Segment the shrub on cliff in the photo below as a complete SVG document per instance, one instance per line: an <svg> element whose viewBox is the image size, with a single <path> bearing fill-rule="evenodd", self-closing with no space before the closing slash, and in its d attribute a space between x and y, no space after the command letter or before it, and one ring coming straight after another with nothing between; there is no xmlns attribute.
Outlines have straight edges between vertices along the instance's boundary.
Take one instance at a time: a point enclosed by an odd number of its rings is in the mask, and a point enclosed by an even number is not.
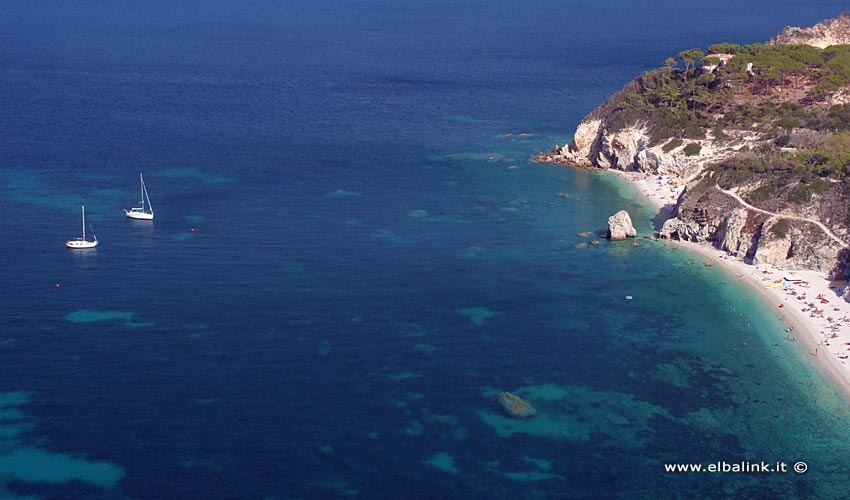
<svg viewBox="0 0 850 500"><path fill-rule="evenodd" d="M782 218L784 219L780 219L770 227L770 232L775 236L779 238L784 238L788 235L791 225L790 220Z"/></svg>
<svg viewBox="0 0 850 500"><path fill-rule="evenodd" d="M661 148L663 152L668 153L677 148L683 145L684 141L679 138L673 138Z"/></svg>
<svg viewBox="0 0 850 500"><path fill-rule="evenodd" d="M698 143L688 143L683 149L683 153L687 156L695 156L699 154L701 150L701 145Z"/></svg>

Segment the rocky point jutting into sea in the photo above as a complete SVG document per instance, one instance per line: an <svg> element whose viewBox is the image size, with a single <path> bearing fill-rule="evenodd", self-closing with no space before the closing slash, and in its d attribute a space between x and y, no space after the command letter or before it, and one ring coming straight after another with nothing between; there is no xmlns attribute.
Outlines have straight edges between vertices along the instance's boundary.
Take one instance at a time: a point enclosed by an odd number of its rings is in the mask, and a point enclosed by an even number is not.
<svg viewBox="0 0 850 500"><path fill-rule="evenodd" d="M785 28L766 44L719 43L706 48L685 50L666 60L663 68L642 74L584 118L576 130L572 143L538 155L540 161L571 166L641 172L648 176L664 176L687 186L674 204L671 216L659 230L659 237L710 243L731 255L754 264L770 264L821 271L843 278L848 267L850 234L850 172L850 12L807 28Z"/></svg>

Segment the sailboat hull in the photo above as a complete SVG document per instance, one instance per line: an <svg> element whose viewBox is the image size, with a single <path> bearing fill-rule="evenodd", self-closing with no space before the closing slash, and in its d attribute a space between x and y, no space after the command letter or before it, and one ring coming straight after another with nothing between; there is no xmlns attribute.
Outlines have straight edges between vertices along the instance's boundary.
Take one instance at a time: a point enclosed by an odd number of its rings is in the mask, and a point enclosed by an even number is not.
<svg viewBox="0 0 850 500"><path fill-rule="evenodd" d="M74 240L70 240L66 242L66 247L70 249L87 249L96 247L98 243L97 241L88 241Z"/></svg>
<svg viewBox="0 0 850 500"><path fill-rule="evenodd" d="M149 213L137 211L137 209L131 210L125 210L126 217L139 220L152 220L154 216L153 217L153 213Z"/></svg>

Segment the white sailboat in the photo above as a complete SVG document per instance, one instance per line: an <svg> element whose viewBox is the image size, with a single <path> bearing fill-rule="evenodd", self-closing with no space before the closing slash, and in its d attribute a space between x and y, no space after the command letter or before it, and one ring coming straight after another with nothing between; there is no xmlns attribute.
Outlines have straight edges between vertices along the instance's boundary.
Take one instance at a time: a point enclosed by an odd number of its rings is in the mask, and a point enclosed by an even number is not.
<svg viewBox="0 0 850 500"><path fill-rule="evenodd" d="M139 207L134 207L128 210L124 209L126 216L129 218L145 220L153 220L154 215L147 191L143 179L141 172L140 175L140 183L141 199Z"/></svg>
<svg viewBox="0 0 850 500"><path fill-rule="evenodd" d="M86 239L85 222L85 213L84 206L81 207L82 217L82 237L73 239L66 242L66 247L72 249L85 249L97 247L98 241L95 235L93 234L94 241L89 241Z"/></svg>

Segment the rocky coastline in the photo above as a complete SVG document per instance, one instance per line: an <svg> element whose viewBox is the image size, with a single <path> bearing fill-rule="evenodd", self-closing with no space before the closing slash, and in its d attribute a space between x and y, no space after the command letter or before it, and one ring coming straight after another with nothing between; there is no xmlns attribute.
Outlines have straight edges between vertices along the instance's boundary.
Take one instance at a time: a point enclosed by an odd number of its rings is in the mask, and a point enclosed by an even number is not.
<svg viewBox="0 0 850 500"><path fill-rule="evenodd" d="M850 267L850 218L845 217L846 207L836 202L844 195L844 181L815 179L826 187L813 191L806 203L789 203L770 200L757 206L750 202L764 191L765 180L756 176L720 183L717 166L745 155L759 161L759 153L769 148L785 151L793 148L777 148L777 137L784 129L769 129L763 126L719 128L722 117L719 112L707 119L708 124L699 135L659 137L647 121L639 119L623 125L622 106L615 106L614 95L580 122L570 144L560 145L537 156L537 161L573 167L622 171L649 178L662 178L674 187L674 196L665 201L669 218L657 231L657 237L696 242L707 242L730 256L752 264L766 264L823 272L835 277L842 276ZM768 43L805 43L819 46L836 42L850 44L850 12L810 28L786 28ZM822 98L824 107L842 103L843 96L850 96L850 87L845 85ZM802 85L786 97L795 103L813 99ZM645 88L644 75L628 86L623 92ZM755 95L752 102L763 103L765 96ZM785 95L775 91L769 98Z"/></svg>

